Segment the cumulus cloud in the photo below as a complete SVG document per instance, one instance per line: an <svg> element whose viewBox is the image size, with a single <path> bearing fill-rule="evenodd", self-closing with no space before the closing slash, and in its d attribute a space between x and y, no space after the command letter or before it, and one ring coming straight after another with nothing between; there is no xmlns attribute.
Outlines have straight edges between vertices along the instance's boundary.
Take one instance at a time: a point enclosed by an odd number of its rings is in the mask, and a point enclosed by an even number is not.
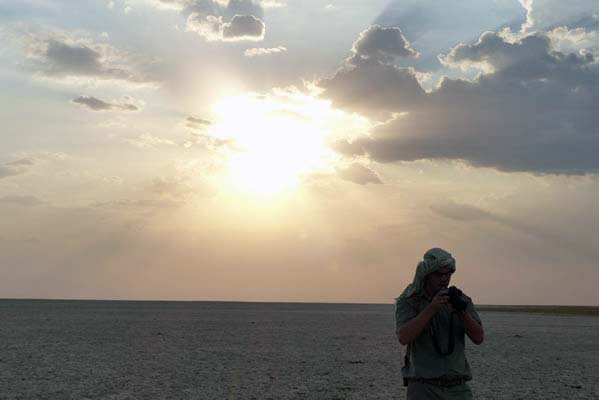
<svg viewBox="0 0 599 400"><path fill-rule="evenodd" d="M572 27L581 23L596 25L599 19L596 15L599 15L599 5L596 0L573 0L565 2L560 0L519 0L521 4L527 12L526 20L522 26L522 32L528 33L535 31L551 29L559 25L566 25Z"/></svg>
<svg viewBox="0 0 599 400"><path fill-rule="evenodd" d="M596 51L599 46L599 32L582 28L576 28L570 29L564 26L560 26L548 32L547 35L551 41L552 47L553 49L561 52L584 53Z"/></svg>
<svg viewBox="0 0 599 400"><path fill-rule="evenodd" d="M547 56L550 49L550 40L546 35L536 34L524 37L521 41L513 43L507 42L505 38L499 33L495 32L485 32L476 43L469 45L465 44L461 44L455 47L445 56L440 56L440 61L444 64L449 66L460 67L464 69L473 68L479 68L489 72L494 72L500 70L504 70L515 65L521 65L532 66L532 64L545 62L544 58Z"/></svg>
<svg viewBox="0 0 599 400"><path fill-rule="evenodd" d="M365 185L370 183L375 184L381 184L382 182L378 175L374 171L367 167L361 164L357 163L353 163L348 166L337 169L337 175L343 179L356 183L356 184Z"/></svg>
<svg viewBox="0 0 599 400"><path fill-rule="evenodd" d="M412 161L421 159L464 160L474 166L490 167L506 171L524 171L537 173L580 174L599 172L599 159L593 150L599 147L599 137L596 133L599 120L596 110L599 106L599 65L591 53L563 53L552 48L550 38L542 32L526 35L515 41L499 33L487 32L475 43L457 45L443 59L447 65L463 68L478 67L484 71L474 82L445 78L436 90L425 94L415 81L410 91L403 86L413 74L406 70L402 76L397 68L380 62L338 73L332 79L321 81L324 96L375 118L385 109L394 117L375 127L368 137L335 143L334 149L348 156L367 156L378 162Z"/></svg>
<svg viewBox="0 0 599 400"><path fill-rule="evenodd" d="M408 41L398 27L382 27L378 25L372 25L366 30L360 33L359 37L353 45L352 50L354 56L364 59L372 59L386 62L390 62L399 57L414 57L418 56L418 52L411 48Z"/></svg>
<svg viewBox="0 0 599 400"><path fill-rule="evenodd" d="M264 38L265 30L265 25L263 21L263 10L265 6L272 8L277 6L279 2L262 2L250 0L155 0L154 3L163 8L179 9L186 19L186 30L196 33L209 41L259 41Z"/></svg>
<svg viewBox="0 0 599 400"><path fill-rule="evenodd" d="M414 57L417 53L413 50L398 28L383 28L375 24L361 33L352 48L352 54L332 77L319 80L316 85L322 90L321 96L330 99L339 107L352 109L363 113L385 118L392 112L400 110L405 111L414 107L418 100L423 97L424 91L420 85L412 68L401 68L391 64L396 57Z"/></svg>
<svg viewBox="0 0 599 400"><path fill-rule="evenodd" d="M93 83L113 81L135 85L154 85L158 82L156 75L151 68L157 64L154 60L142 60L127 52L104 43L96 43L91 39L70 34L55 33L31 33L25 37L27 65L43 77L68 83Z"/></svg>
<svg viewBox="0 0 599 400"><path fill-rule="evenodd" d="M110 101L105 101L93 96L86 96L82 95L75 98L72 102L80 105L91 111L140 111L143 107L143 101L137 100L128 96L124 96L123 98Z"/></svg>
<svg viewBox="0 0 599 400"><path fill-rule="evenodd" d="M243 54L247 57L252 57L266 55L283 53L287 52L287 48L283 46L277 46L279 47L269 48L254 48L246 49Z"/></svg>
<svg viewBox="0 0 599 400"><path fill-rule="evenodd" d="M255 17L252 15L235 15L230 22L223 24L222 29L222 34L223 40L253 40L258 41L264 39L265 25L260 19Z"/></svg>

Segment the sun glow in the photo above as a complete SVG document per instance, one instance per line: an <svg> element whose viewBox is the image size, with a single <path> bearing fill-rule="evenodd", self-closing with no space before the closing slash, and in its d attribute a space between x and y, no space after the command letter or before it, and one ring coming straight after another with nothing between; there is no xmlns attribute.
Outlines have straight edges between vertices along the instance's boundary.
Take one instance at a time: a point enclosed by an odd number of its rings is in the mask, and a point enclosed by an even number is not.
<svg viewBox="0 0 599 400"><path fill-rule="evenodd" d="M229 180L233 188L247 192L267 195L295 189L305 176L311 173L333 169L337 156L326 145L326 139L332 134L327 126L327 116L330 112L329 104L311 97L297 94L293 96L288 95L283 98L278 97L274 99L256 95L250 95L228 98L217 104L215 110L220 120L211 127L209 135L225 140L229 143L228 150Z"/></svg>

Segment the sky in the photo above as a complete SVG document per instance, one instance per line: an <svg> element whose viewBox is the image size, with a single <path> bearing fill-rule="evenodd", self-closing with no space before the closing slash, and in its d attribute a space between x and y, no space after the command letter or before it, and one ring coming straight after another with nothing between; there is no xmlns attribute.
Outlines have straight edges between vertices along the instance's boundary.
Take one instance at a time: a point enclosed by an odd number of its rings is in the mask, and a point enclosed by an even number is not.
<svg viewBox="0 0 599 400"><path fill-rule="evenodd" d="M412 279L418 262L429 248L441 247L452 253L458 264L452 282L479 304L538 304L599 305L599 211L599 6L595 0L417 0L93 0L82 2L41 0L0 0L0 273L0 298L191 300L391 303Z"/></svg>

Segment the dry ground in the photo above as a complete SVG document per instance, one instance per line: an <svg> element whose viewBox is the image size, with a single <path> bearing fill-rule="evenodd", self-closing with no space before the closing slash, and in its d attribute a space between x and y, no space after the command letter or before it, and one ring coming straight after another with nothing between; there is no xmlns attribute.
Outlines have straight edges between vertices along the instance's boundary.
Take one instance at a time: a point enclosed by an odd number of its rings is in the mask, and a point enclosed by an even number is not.
<svg viewBox="0 0 599 400"><path fill-rule="evenodd" d="M394 336L392 305L352 305L232 303L118 302L32 301L0 300L0 399L367 399L396 399L406 397L399 374L402 352ZM473 390L478 399L599 399L599 316L533 314L517 312L482 311L481 315L486 329L486 342L481 346L468 346L468 357L474 373Z"/></svg>

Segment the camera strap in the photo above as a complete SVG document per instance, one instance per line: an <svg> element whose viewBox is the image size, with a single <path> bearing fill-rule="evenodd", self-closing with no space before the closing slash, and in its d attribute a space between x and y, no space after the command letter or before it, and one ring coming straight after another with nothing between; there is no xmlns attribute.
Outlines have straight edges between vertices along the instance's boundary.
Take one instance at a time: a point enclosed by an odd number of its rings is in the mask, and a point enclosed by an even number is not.
<svg viewBox="0 0 599 400"><path fill-rule="evenodd" d="M446 356L450 354L454 351L455 344L454 329L454 313L452 312L449 317L450 318L449 325L449 331L447 351L443 352L439 343L439 337L435 333L434 326L431 322L430 329L430 333L433 344L437 353L443 356Z"/></svg>

